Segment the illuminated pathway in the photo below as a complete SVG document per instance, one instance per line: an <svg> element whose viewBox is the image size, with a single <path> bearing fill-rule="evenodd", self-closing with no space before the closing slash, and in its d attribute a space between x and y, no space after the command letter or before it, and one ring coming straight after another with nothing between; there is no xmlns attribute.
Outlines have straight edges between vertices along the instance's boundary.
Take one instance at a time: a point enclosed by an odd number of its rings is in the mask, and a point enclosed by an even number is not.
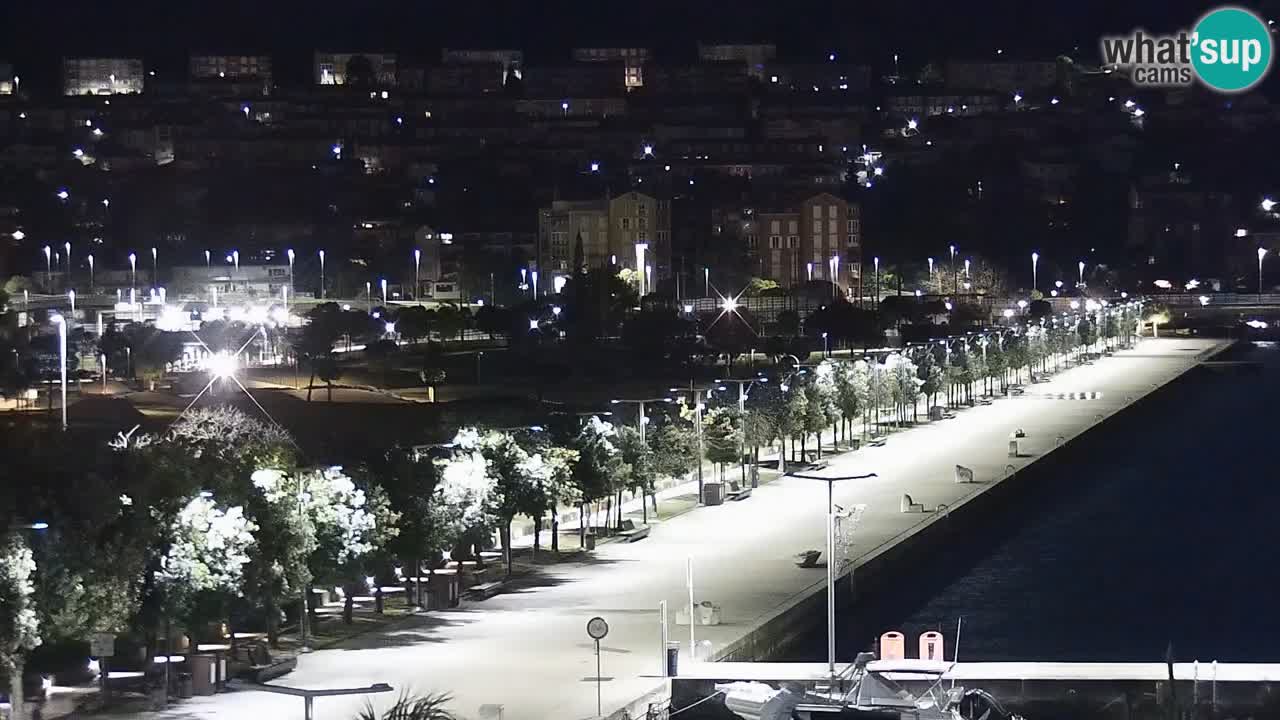
<svg viewBox="0 0 1280 720"><path fill-rule="evenodd" d="M710 600L723 606L722 625L696 631L720 650L761 620L823 586L824 572L795 567L794 553L824 546L825 483L786 477L762 487L748 500L687 513L654 527L651 537L635 543L601 545L590 563L555 567L525 588L451 611L428 613L382 635L357 638L340 647L301 657L299 669L277 682L308 688L351 687L386 681L398 690L449 692L455 698L450 708L464 717L475 717L480 704L504 704L504 720L575 720L595 716L595 658L584 626L592 616L604 616L612 627L603 648L604 705L606 715L660 686L658 602L666 599L674 623L675 609L686 603L685 572L687 558L694 558L698 601ZM1163 339L1144 342L1135 350L1064 372L1050 382L1027 387L1027 395L960 412L957 418L894 434L885 446L836 457L826 472L836 476L876 471L879 478L836 486L837 504L867 503L857 537L860 561L935 515L901 514L898 505L904 491L929 508L943 502L953 508L992 485L953 483L954 464L969 466L979 481L1002 477L1009 462L1021 468L1055 446L1059 435L1068 439L1194 365L1216 343L1198 339ZM301 718L300 700L250 691L185 701L164 715L177 718ZM352 718L363 699L318 699L316 717L331 720ZM1015 427L1026 430L1022 459L1007 458L1007 438ZM671 626L669 635L687 648L688 628Z"/></svg>

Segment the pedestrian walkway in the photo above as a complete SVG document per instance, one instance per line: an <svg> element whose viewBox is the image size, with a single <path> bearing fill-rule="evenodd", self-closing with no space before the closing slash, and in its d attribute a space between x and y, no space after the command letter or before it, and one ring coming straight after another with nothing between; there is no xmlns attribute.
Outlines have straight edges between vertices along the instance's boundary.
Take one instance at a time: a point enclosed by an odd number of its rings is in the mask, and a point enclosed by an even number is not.
<svg viewBox="0 0 1280 720"><path fill-rule="evenodd" d="M805 549L824 547L827 484L786 476L759 488L750 499L685 513L656 525L649 537L638 542L601 544L586 562L549 566L544 573L517 581L508 593L452 610L415 617L382 634L364 636L303 658L298 669L278 682L294 687L335 688L386 682L398 690L448 692L454 697L452 709L463 717L476 717L481 704L502 705L504 720L574 720L595 716L596 657L585 624L594 616L606 618L611 630L601 643L604 706L606 715L661 687L659 603L664 600L670 609L670 638L682 642L682 662L688 663L689 626L674 626L676 609L689 602L685 571L692 560L696 600L722 605L722 625L694 628L695 640L722 651L759 624L825 586L824 571L797 567L792 556ZM968 503L1010 474L1191 368L1215 342L1178 338L1144 341L1138 349L1065 371L1042 386L1045 393L1089 389L1103 394L1090 402L1065 402L1028 395L962 411L957 416L892 435L885 445L832 457L826 473L837 476L875 472L879 477L836 485L835 500L839 505L867 504L852 553L860 565L938 517L933 513L902 514L899 505L904 492L926 507ZM250 691L190 700L156 718L301 718L299 700ZM318 699L315 709L318 720L349 720L364 702L356 698ZM1025 430L1020 457L1008 457L1008 435L1014 428ZM955 465L972 468L977 484L955 484Z"/></svg>

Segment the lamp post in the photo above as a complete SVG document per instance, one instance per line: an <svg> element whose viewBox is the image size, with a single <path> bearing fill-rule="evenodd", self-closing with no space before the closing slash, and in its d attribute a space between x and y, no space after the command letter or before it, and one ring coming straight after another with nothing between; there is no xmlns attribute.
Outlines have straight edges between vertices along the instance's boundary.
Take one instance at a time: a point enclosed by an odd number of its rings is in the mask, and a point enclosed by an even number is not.
<svg viewBox="0 0 1280 720"><path fill-rule="evenodd" d="M322 248L318 253L320 265L320 295L321 299L325 299L325 252Z"/></svg>
<svg viewBox="0 0 1280 720"><path fill-rule="evenodd" d="M1258 294L1260 298L1263 292L1262 270L1263 260L1268 251L1264 248L1259 247L1257 250L1258 266Z"/></svg>
<svg viewBox="0 0 1280 720"><path fill-rule="evenodd" d="M47 245L42 248L46 259L46 280L47 288L51 289L52 285L51 268L51 262L52 252L50 246Z"/></svg>
<svg viewBox="0 0 1280 720"><path fill-rule="evenodd" d="M380 278L380 285L382 300L382 304L384 308L387 306L387 280L384 278Z"/></svg>
<svg viewBox="0 0 1280 720"><path fill-rule="evenodd" d="M420 269L421 249L415 249L414 252L415 276L415 282L413 296L415 300L417 300L420 292Z"/></svg>
<svg viewBox="0 0 1280 720"><path fill-rule="evenodd" d="M366 281L366 296L367 312L371 313L372 309L372 300L371 283L368 281Z"/></svg>
<svg viewBox="0 0 1280 720"><path fill-rule="evenodd" d="M807 282L812 282L813 278L813 263L811 262L806 263L807 277Z"/></svg>
<svg viewBox="0 0 1280 720"><path fill-rule="evenodd" d="M704 266L704 297L710 297L709 286L709 267Z"/></svg>
<svg viewBox="0 0 1280 720"><path fill-rule="evenodd" d="M835 591L836 569L834 559L834 544L835 506L833 496L835 482L849 480L869 479L878 477L877 473L868 473L863 475L832 477L816 475L791 473L789 476L804 479L820 480L827 483L828 488L827 529L827 624L828 670L831 677L835 677ZM866 506L860 505L854 509L859 516Z"/></svg>
<svg viewBox="0 0 1280 720"><path fill-rule="evenodd" d="M642 299L646 294L646 270L644 258L648 247L647 243L639 242L635 244L636 270L638 281L639 295Z"/></svg>
<svg viewBox="0 0 1280 720"><path fill-rule="evenodd" d="M158 274L158 255L156 247L151 247L151 253L153 260L153 275L151 281L153 285L159 285Z"/></svg>
<svg viewBox="0 0 1280 720"><path fill-rule="evenodd" d="M240 255L238 250L233 250L232 255L234 267L237 272L240 266L239 259L240 261Z"/></svg>
<svg viewBox="0 0 1280 720"><path fill-rule="evenodd" d="M294 293L294 274L295 254L294 250L291 248L287 250L287 255L289 267L289 296L291 297ZM286 303L286 309L288 306Z"/></svg>
<svg viewBox="0 0 1280 720"><path fill-rule="evenodd" d="M90 283L90 293L94 293L94 285L95 261L93 255L90 254L86 256L89 269Z"/></svg>
<svg viewBox="0 0 1280 720"><path fill-rule="evenodd" d="M746 485L745 440L746 429L745 424L745 400L752 384L767 382L767 378L759 377L746 379L718 379L717 383L734 384L738 385L738 408L741 425L740 430L740 441L739 456L741 472L742 484ZM758 486L758 481L753 477L753 488Z"/></svg>
<svg viewBox="0 0 1280 720"><path fill-rule="evenodd" d="M688 391L694 404L694 420L697 443L697 460L698 504L702 504L704 497L703 487L704 483L702 468L703 462L703 445L702 412L703 405L702 398L703 389L696 389L691 379ZM670 388L670 392L680 392L679 388Z"/></svg>
<svg viewBox="0 0 1280 720"><path fill-rule="evenodd" d="M131 289L136 290L136 253L130 252L128 256L131 270ZM130 301L133 302L133 298L131 297Z"/></svg>
<svg viewBox="0 0 1280 720"><path fill-rule="evenodd" d="M956 263L956 247L953 245L949 245L949 248L953 278L953 294L958 294L958 277Z"/></svg>
<svg viewBox="0 0 1280 720"><path fill-rule="evenodd" d="M875 290L874 301L874 306L877 312L879 311L880 299L880 288L879 273L880 261L878 256L873 258L875 280L874 281Z"/></svg>
<svg viewBox="0 0 1280 720"><path fill-rule="evenodd" d="M824 356L829 358L830 356L829 346L828 339L828 335L827 331L822 333L822 338L824 342Z"/></svg>
<svg viewBox="0 0 1280 720"><path fill-rule="evenodd" d="M934 278L934 258L930 257L927 258L928 268L928 276L930 284L931 284Z"/></svg>
<svg viewBox="0 0 1280 720"><path fill-rule="evenodd" d="M648 420L645 410L646 403L670 403L674 401L669 397L637 399L636 400L618 399L611 400L611 404L635 404L638 408L638 418L637 422L640 442L644 448L648 448L646 437L646 427ZM647 509L645 505L645 499L642 492L641 497L642 513L647 519ZM619 523L621 522L622 512L621 504L618 508ZM701 457L698 462L701 463Z"/></svg>
<svg viewBox="0 0 1280 720"><path fill-rule="evenodd" d="M67 322L61 314L55 314L49 319L58 326L59 337L60 376L61 398L61 424L63 432L68 429L67 412Z"/></svg>
<svg viewBox="0 0 1280 720"><path fill-rule="evenodd" d="M1078 261L1078 286L1083 286L1083 275L1085 267L1085 261Z"/></svg>
<svg viewBox="0 0 1280 720"><path fill-rule="evenodd" d="M71 282L72 263L71 262L71 243L67 240L64 244L67 278L67 283Z"/></svg>
<svg viewBox="0 0 1280 720"><path fill-rule="evenodd" d="M211 268L211 251L207 249L203 252L206 260L206 266L207 270Z"/></svg>
<svg viewBox="0 0 1280 720"><path fill-rule="evenodd" d="M1031 256L1033 275L1032 291L1034 292L1037 288L1038 280L1038 264L1039 256L1038 252L1032 252Z"/></svg>

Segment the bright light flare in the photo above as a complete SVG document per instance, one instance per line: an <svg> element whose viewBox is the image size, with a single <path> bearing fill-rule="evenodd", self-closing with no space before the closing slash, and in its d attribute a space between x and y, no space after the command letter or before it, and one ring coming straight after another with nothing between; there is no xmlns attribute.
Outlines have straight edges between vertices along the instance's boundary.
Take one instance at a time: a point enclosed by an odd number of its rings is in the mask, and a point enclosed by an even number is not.
<svg viewBox="0 0 1280 720"><path fill-rule="evenodd" d="M210 355L205 361L205 368L214 378L221 379L233 378L238 368L238 365L236 357L225 352L220 352Z"/></svg>

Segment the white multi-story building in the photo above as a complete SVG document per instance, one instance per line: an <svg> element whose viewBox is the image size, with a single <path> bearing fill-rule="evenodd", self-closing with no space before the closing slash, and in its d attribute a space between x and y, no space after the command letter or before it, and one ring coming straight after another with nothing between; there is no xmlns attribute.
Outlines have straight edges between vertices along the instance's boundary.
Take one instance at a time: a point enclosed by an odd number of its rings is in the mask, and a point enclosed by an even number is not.
<svg viewBox="0 0 1280 720"><path fill-rule="evenodd" d="M142 60L135 58L63 58L63 85L64 95L70 96L83 95L103 95L137 93L144 92L145 74Z"/></svg>
<svg viewBox="0 0 1280 720"><path fill-rule="evenodd" d="M13 66L7 63L0 63L0 95L8 95L15 94L17 90L17 81L14 75Z"/></svg>

